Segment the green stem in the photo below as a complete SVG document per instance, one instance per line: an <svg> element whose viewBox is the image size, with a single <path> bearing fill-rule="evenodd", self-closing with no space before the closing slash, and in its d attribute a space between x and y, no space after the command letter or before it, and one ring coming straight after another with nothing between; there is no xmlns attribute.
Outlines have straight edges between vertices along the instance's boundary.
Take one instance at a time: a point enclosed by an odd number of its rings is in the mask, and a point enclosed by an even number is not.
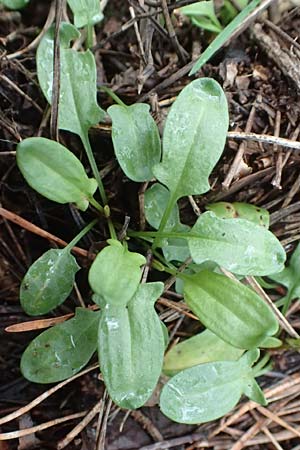
<svg viewBox="0 0 300 450"><path fill-rule="evenodd" d="M94 227L98 220L99 219L94 219L94 220L82 229L77 236L75 236L71 242L63 249L66 251L71 251L71 250L82 238L84 236Z"/></svg>
<svg viewBox="0 0 300 450"><path fill-rule="evenodd" d="M93 198L95 197L90 197L89 200L90 204L97 210L102 214L106 214L104 212L104 208Z"/></svg>
<svg viewBox="0 0 300 450"><path fill-rule="evenodd" d="M265 373L266 369L266 366L270 359L270 355L267 353L253 368L253 373L255 377L259 376Z"/></svg>
<svg viewBox="0 0 300 450"><path fill-rule="evenodd" d="M176 202L176 193L173 193L170 197L162 218L160 224L157 234L157 237L156 237L152 246L152 251L154 251L159 245L159 234L161 234L164 230L166 226L171 213Z"/></svg>
<svg viewBox="0 0 300 450"><path fill-rule="evenodd" d="M107 205L107 198L101 178L97 166L90 144L88 134L88 132L84 132L81 136L81 139L87 155L94 176L97 182L101 198L104 205Z"/></svg>
<svg viewBox="0 0 300 450"><path fill-rule="evenodd" d="M93 199L93 203L91 200L91 202L95 208L96 207L100 212L99 206L101 208L107 218L111 238L117 240L116 230L115 232L114 226L110 217L110 210L108 204L108 200L104 188L99 171L98 170L97 166L89 140L88 132L82 132L81 139L87 155L94 176L97 182L101 198L104 205L104 208L97 202Z"/></svg>
<svg viewBox="0 0 300 450"><path fill-rule="evenodd" d="M89 49L93 47L93 25L89 23L88 24L86 28L87 32L86 43L86 48Z"/></svg>
<svg viewBox="0 0 300 450"><path fill-rule="evenodd" d="M119 106L128 107L113 91L109 88L105 86L100 86L100 89L109 95Z"/></svg>
<svg viewBox="0 0 300 450"><path fill-rule="evenodd" d="M287 312L291 304L293 296L293 290L291 290L285 298L285 300L282 310L282 314L285 315L286 315Z"/></svg>

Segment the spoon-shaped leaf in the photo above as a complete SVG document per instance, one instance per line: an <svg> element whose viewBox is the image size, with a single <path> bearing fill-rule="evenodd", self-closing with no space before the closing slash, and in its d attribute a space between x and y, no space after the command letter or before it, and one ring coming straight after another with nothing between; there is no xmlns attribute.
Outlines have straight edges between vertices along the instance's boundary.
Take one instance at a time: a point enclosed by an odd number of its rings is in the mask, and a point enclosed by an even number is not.
<svg viewBox="0 0 300 450"><path fill-rule="evenodd" d="M96 124L104 117L104 113L97 103L96 72L96 67L93 55L89 50L85 52L78 52L69 48L70 41L79 37L80 34L74 26L68 23L62 23L60 31L60 40L61 44L60 59L61 72L60 77L60 89L59 112L58 124L60 129L73 132L85 140L87 131L91 126ZM53 65L54 29L52 26L42 39L37 51L37 71L40 86L48 102L51 104L52 99Z"/></svg>
<svg viewBox="0 0 300 450"><path fill-rule="evenodd" d="M291 257L288 265L281 272L271 275L270 278L286 287L288 290L288 296L291 298L300 298L300 244L298 244Z"/></svg>
<svg viewBox="0 0 300 450"><path fill-rule="evenodd" d="M22 307L26 313L33 316L45 314L52 310L64 302L71 292L75 279L75 275L79 268L75 258L66 250L51 249L46 252L37 260L33 263L23 278L20 289L20 300Z"/></svg>
<svg viewBox="0 0 300 450"><path fill-rule="evenodd" d="M36 383L53 383L70 377L76 373L87 364L97 347L97 334L100 312L95 312L82 308L77 308L75 317L63 323L56 325L42 333L30 343L23 354L21 361L21 370L25 378Z"/></svg>
<svg viewBox="0 0 300 450"><path fill-rule="evenodd" d="M112 120L112 137L115 153L118 161L125 175L132 180L137 182L150 181L154 176L152 170L154 165L160 162L161 154L161 146L158 128L149 111L150 108L148 104L139 103L129 106L112 105L107 111Z"/></svg>
<svg viewBox="0 0 300 450"><path fill-rule="evenodd" d="M147 221L153 228L158 229L165 210L167 207L170 197L170 192L162 184L156 183L146 190L144 198L145 210L145 216ZM165 258L168 261L174 260L179 261L184 261L188 258L190 253L186 240L182 239L165 239L160 242ZM165 227L165 231L172 231L185 232L190 230L189 226L185 225L180 222L179 209L176 202L169 216L167 223Z"/></svg>
<svg viewBox="0 0 300 450"><path fill-rule="evenodd" d="M213 168L219 159L224 147L228 125L228 107L225 95L219 84L212 79L202 78L194 81L187 85L181 92L172 106L168 115L165 126L163 138L163 155L162 162L154 167L154 173L157 179L168 188L171 193L172 205L182 196L193 195L199 195L209 190L208 178Z"/></svg>
<svg viewBox="0 0 300 450"><path fill-rule="evenodd" d="M51 200L61 203L75 203L80 210L86 210L89 204L89 200L93 195L97 187L96 180L88 178L81 162L66 148L57 142L41 137L34 137L23 140L17 147L17 164L22 174L30 186L42 195Z"/></svg>
<svg viewBox="0 0 300 450"><path fill-rule="evenodd" d="M191 236L188 240L192 258L198 264L208 260L214 261L229 270L235 273L245 275L267 275L281 271L286 257L285 252L279 241L271 232L260 226L243 219L224 219L218 218L213 212L206 212L200 216L191 231Z"/></svg>
<svg viewBox="0 0 300 450"><path fill-rule="evenodd" d="M141 267L146 261L142 255L128 251L127 247L116 240L111 239L107 241L110 245L106 247L98 254L91 267L89 273L89 283L94 292L100 296L100 301L102 304L102 299L107 303L120 306L124 304L124 307L133 296L138 287L141 277ZM94 300L97 301L98 297L94 295Z"/></svg>
<svg viewBox="0 0 300 450"><path fill-rule="evenodd" d="M206 327L222 339L235 347L243 349L249 349L257 347L269 336L274 335L278 329L278 324L277 320L269 306L252 290L240 283L224 276L213 272L203 271L193 275L186 275L182 276L184 280L184 297L186 302L194 313Z"/></svg>
<svg viewBox="0 0 300 450"><path fill-rule="evenodd" d="M191 424L207 422L221 417L231 410L238 402L242 394L249 392L248 385L253 386L253 377L251 366L259 355L259 350L253 350L244 355L237 361L232 361L214 362L198 365L183 371L174 376L163 388L160 399L160 408L165 415L176 422ZM265 398L261 400L265 405ZM260 399L256 395L255 400Z"/></svg>
<svg viewBox="0 0 300 450"><path fill-rule="evenodd" d="M123 305L107 304L102 313L99 328L98 346L100 365L103 376L109 395L116 404L123 408L134 409L143 405L150 397L155 387L161 372L165 345L164 335L161 323L154 309L154 303L163 291L163 283L149 283L140 285L137 291L126 307Z"/></svg>
<svg viewBox="0 0 300 450"><path fill-rule="evenodd" d="M166 375L172 376L183 370L200 364L218 361L225 361L238 360L245 351L232 346L207 329L206 330L197 335L190 338L172 347L170 351L165 356L163 370Z"/></svg>
<svg viewBox="0 0 300 450"><path fill-rule="evenodd" d="M74 15L74 23L77 28L81 28L87 25L94 25L99 22L103 19L103 14L101 10L99 0L68 0L68 3Z"/></svg>

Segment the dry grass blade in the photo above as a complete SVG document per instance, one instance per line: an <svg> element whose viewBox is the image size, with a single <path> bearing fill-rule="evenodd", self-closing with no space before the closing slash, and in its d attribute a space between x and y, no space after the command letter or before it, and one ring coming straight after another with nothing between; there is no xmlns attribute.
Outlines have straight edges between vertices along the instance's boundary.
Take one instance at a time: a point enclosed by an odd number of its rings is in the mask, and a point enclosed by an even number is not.
<svg viewBox="0 0 300 450"><path fill-rule="evenodd" d="M28 404L25 406L1 418L0 419L0 425L4 424L16 419L29 411L49 397L63 387L78 378L88 373L93 370L97 369L99 366L98 364L94 364L81 372L78 373L72 377L68 379L63 381L45 392L40 395Z"/></svg>
<svg viewBox="0 0 300 450"><path fill-rule="evenodd" d="M86 415L86 411L76 413L63 417L52 420L36 426L29 428L21 430L5 433L0 434L0 441L14 439L29 435L33 433L39 432L64 422L80 418Z"/></svg>

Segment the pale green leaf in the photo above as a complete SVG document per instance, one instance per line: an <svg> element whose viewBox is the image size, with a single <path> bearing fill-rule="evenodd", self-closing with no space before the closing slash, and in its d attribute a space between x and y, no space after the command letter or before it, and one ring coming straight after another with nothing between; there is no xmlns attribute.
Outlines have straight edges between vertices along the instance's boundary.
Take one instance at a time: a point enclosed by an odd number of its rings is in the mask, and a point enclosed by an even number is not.
<svg viewBox="0 0 300 450"><path fill-rule="evenodd" d="M103 310L99 326L98 350L101 370L108 392L114 403L123 408L134 409L143 405L150 397L157 383L162 368L165 345L164 335L161 323L154 309L154 303L163 291L163 283L141 284L135 294L126 307L123 305L107 304Z"/></svg>
<svg viewBox="0 0 300 450"><path fill-rule="evenodd" d="M128 251L127 247L116 240L111 239L107 241L110 245L106 247L98 254L91 267L89 273L89 283L94 292L103 300L108 304L122 306L126 306L129 301L137 290L141 277L141 267L146 261L144 257L140 254ZM97 300L96 295L93 299Z"/></svg>
<svg viewBox="0 0 300 450"><path fill-rule="evenodd" d="M34 316L45 314L52 310L64 302L71 292L74 284L76 272L80 269L75 259L68 250L51 249L46 252L37 260L33 263L23 278L20 289L20 300L22 307L27 314Z"/></svg>
<svg viewBox="0 0 300 450"><path fill-rule="evenodd" d="M88 177L82 164L69 150L57 142L41 137L28 138L19 143L17 147L17 164L22 174L30 186L42 195L49 199L62 204L69 203L75 203L79 209L85 211L88 207L90 198L92 197L97 187L96 180Z"/></svg>
<svg viewBox="0 0 300 450"><path fill-rule="evenodd" d="M190 338L172 347L170 351L165 356L163 370L166 375L171 376L185 369L201 364L210 362L238 360L243 353L245 351L232 346L207 329L206 330L197 335Z"/></svg>
<svg viewBox="0 0 300 450"><path fill-rule="evenodd" d="M154 165L160 162L161 154L161 146L159 132L156 124L149 111L150 109L149 105L140 103L129 106L114 105L108 108L108 113L112 120L112 137L115 153L118 161L123 171L127 177L136 182L150 181L154 177L152 170Z"/></svg>
<svg viewBox="0 0 300 450"><path fill-rule="evenodd" d="M97 334L100 312L95 312L82 308L76 308L75 317L63 323L58 324L42 333L30 343L23 354L21 361L21 370L24 377L33 382L40 383L52 383L66 379L72 376L88 363L97 347Z"/></svg>
<svg viewBox="0 0 300 450"><path fill-rule="evenodd" d="M184 282L184 298L189 307L205 326L222 339L235 347L243 349L250 349L258 347L267 337L272 336L278 331L278 323L276 318L269 306L251 289L240 283L222 275L213 272L203 271L193 275L182 275Z"/></svg>
<svg viewBox="0 0 300 450"><path fill-rule="evenodd" d="M260 226L243 219L224 219L218 218L213 212L206 212L200 216L191 231L188 241L192 258L198 264L208 260L214 261L223 267L235 273L243 275L265 275L277 273L282 269L286 257L285 252L279 241L271 232Z"/></svg>
<svg viewBox="0 0 300 450"><path fill-rule="evenodd" d="M13 10L20 9L24 8L29 2L31 0L1 0L0 3L1 5L1 3L8 8Z"/></svg>
<svg viewBox="0 0 300 450"><path fill-rule="evenodd" d="M163 186L158 183L154 183L145 193L144 199L145 211L145 216L147 221L153 228L158 229L164 212L168 204L170 197L169 191ZM189 255L189 249L186 240L182 239L163 239L160 244L167 262L174 260L179 261L185 261ZM179 215L179 209L177 204L175 204L168 219L165 229L167 231L172 231L185 232L190 230L190 227L181 223Z"/></svg>
<svg viewBox="0 0 300 450"><path fill-rule="evenodd" d="M157 179L169 189L173 205L176 200L183 196L201 194L209 190L208 178L221 155L224 147L228 125L228 107L225 95L220 85L212 79L202 78L192 82L183 89L170 109L166 122L163 137L163 153L162 162L154 167L154 173Z"/></svg>
<svg viewBox="0 0 300 450"><path fill-rule="evenodd" d="M237 361L226 361L201 364L185 370L172 377L164 387L161 394L160 401L160 408L165 415L176 422L191 424L207 422L221 417L231 410L238 402L241 396L247 389L247 385L252 382L253 376L247 353ZM250 360L257 359L259 355L258 350L253 350Z"/></svg>
<svg viewBox="0 0 300 450"><path fill-rule="evenodd" d="M60 65L61 69L60 78L60 92L58 124L59 128L65 130L73 132L85 140L87 131L91 126L95 125L104 117L104 113L97 103L96 66L93 54L88 50L85 52L78 52L70 48L69 49L70 41L79 37L79 32L74 26L68 23L62 23L60 30L60 40L61 44L60 55ZM52 26L44 36L37 50L37 72L40 86L48 102L52 103L53 63L54 29Z"/></svg>
<svg viewBox="0 0 300 450"><path fill-rule="evenodd" d="M211 0L209 1L202 1L191 4L183 7L179 9L181 13L189 17L195 25L213 32L219 32L222 30L222 26L216 16L214 6L214 2Z"/></svg>
<svg viewBox="0 0 300 450"><path fill-rule="evenodd" d="M81 28L90 25L94 25L99 22L103 19L103 14L100 7L100 0L67 0L70 7L74 15L74 23L77 28Z"/></svg>
<svg viewBox="0 0 300 450"><path fill-rule="evenodd" d="M250 204L239 202L230 203L226 202L220 202L216 203L213 203L206 206L206 209L215 213L218 217L223 218L239 218L248 220L259 225L263 226L268 229L270 224L270 217L269 213L266 209Z"/></svg>

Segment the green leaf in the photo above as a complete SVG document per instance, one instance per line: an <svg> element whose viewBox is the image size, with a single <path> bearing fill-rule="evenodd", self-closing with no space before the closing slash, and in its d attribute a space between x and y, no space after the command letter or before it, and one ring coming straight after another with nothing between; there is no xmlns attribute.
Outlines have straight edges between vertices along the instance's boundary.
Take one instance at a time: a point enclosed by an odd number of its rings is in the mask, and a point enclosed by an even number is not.
<svg viewBox="0 0 300 450"><path fill-rule="evenodd" d="M285 286L288 290L288 297L292 299L300 297L300 245L299 243L290 259L289 264L281 272L267 276L271 279Z"/></svg>
<svg viewBox="0 0 300 450"><path fill-rule="evenodd" d="M201 55L199 59L197 60L189 74L191 76L201 69L203 65L207 63L212 56L224 45L233 33L247 17L259 4L261 0L252 0L247 7L246 7L228 24L212 42Z"/></svg>
<svg viewBox="0 0 300 450"><path fill-rule="evenodd" d="M212 79L202 78L194 81L187 85L181 92L172 106L168 115L165 126L163 138L163 155L162 162L154 167L153 171L157 179L168 188L171 194L170 204L173 208L174 202L183 196L192 195L199 195L209 190L208 178L213 168L221 156L224 147L228 125L228 107L225 95L220 85Z"/></svg>
<svg viewBox="0 0 300 450"><path fill-rule="evenodd" d="M143 405L150 397L155 387L161 372L165 345L164 335L160 321L154 309L154 303L163 291L163 283L141 284L126 308L125 305L107 304L102 313L99 328L98 346L100 365L107 390L114 403L123 408L134 409Z"/></svg>
<svg viewBox="0 0 300 450"><path fill-rule="evenodd" d="M20 300L22 307L27 314L34 316L45 314L52 310L65 301L71 292L75 281L75 275L79 268L75 258L71 255L69 251L63 250L51 249L46 252L37 260L33 263L25 275L21 284L20 291Z"/></svg>
<svg viewBox="0 0 300 450"><path fill-rule="evenodd" d="M147 221L153 228L158 229L165 210L168 204L170 197L169 191L163 186L158 183L154 183L145 193L144 201L145 207L145 216ZM189 255L189 249L186 240L182 239L166 239L161 241L160 245L161 245L164 255L167 261L177 260L178 261L185 261ZM180 222L179 209L177 204L175 204L170 214L166 225L165 230L170 231L186 232L190 230L189 226L185 225Z"/></svg>
<svg viewBox="0 0 300 450"><path fill-rule="evenodd" d="M42 195L49 199L62 204L69 203L75 203L78 208L84 211L88 208L90 198L92 197L97 187L96 179L88 178L84 168L80 161L66 148L57 142L41 137L28 138L19 143L17 147L17 164L22 174L30 186Z"/></svg>
<svg viewBox="0 0 300 450"><path fill-rule="evenodd" d="M86 140L87 131L91 126L95 125L104 117L104 113L97 103L96 66L93 54L89 50L85 52L78 52L69 48L70 41L78 38L80 34L74 26L68 23L62 23L60 30L60 65L61 69L60 82L60 90L59 113L58 124L60 129L70 131L78 135L84 140ZM51 105L52 99L53 65L54 29L52 26L42 39L37 51L37 72L40 86L47 100Z"/></svg>
<svg viewBox="0 0 300 450"><path fill-rule="evenodd" d="M1 0L0 3L1 5L1 3L8 8L13 10L20 9L24 8L29 2L31 0Z"/></svg>
<svg viewBox="0 0 300 450"><path fill-rule="evenodd" d="M244 355L237 361L232 361L214 362L198 365L180 372L168 381L162 391L160 399L160 408L165 415L176 422L191 424L196 424L211 421L223 416L233 408L238 402L243 393L249 392L248 385L253 386L253 376L251 368L251 363L259 357L259 350L253 350Z"/></svg>
<svg viewBox="0 0 300 450"><path fill-rule="evenodd" d="M68 0L68 3L74 15L74 23L77 28L81 28L90 25L94 25L102 20L103 20L103 14L101 10L99 0Z"/></svg>
<svg viewBox="0 0 300 450"><path fill-rule="evenodd" d="M52 383L66 379L72 376L88 363L97 347L97 334L100 312L95 312L82 308L76 308L75 317L63 323L58 324L42 333L30 343L23 354L21 361L21 370L24 377L33 382L40 383Z"/></svg>
<svg viewBox="0 0 300 450"><path fill-rule="evenodd" d="M283 266L286 257L285 252L279 241L272 233L260 226L243 219L224 219L218 218L213 212L206 212L200 216L192 229L188 239L191 255L194 261L198 264L208 260L214 261L225 268L235 273L243 275L266 275L279 272Z"/></svg>
<svg viewBox="0 0 300 450"><path fill-rule="evenodd" d="M219 32L222 30L222 26L216 16L214 8L214 1L200 1L183 7L178 10L182 13L187 16L191 19L193 23L201 28L214 32Z"/></svg>
<svg viewBox="0 0 300 450"><path fill-rule="evenodd" d="M128 251L127 247L116 240L111 239L107 241L110 245L106 247L98 254L91 267L89 273L89 283L94 292L99 295L102 300L111 305L126 306L136 291L140 282L142 273L140 268L146 261L142 255ZM97 295L93 299L97 301Z"/></svg>
<svg viewBox="0 0 300 450"><path fill-rule="evenodd" d="M118 161L123 171L127 177L136 182L150 181L154 176L152 170L154 165L160 162L161 156L161 146L158 128L149 111L151 107L147 104L140 103L129 106L114 105L108 108L108 113L112 120L112 137L115 153Z"/></svg>
<svg viewBox="0 0 300 450"><path fill-rule="evenodd" d="M244 393L249 399L259 404L266 406L267 402L263 393L257 382L256 382L254 378L249 378L249 383L245 386Z"/></svg>
<svg viewBox="0 0 300 450"><path fill-rule="evenodd" d="M225 202L220 202L216 203L213 203L206 206L206 209L215 213L218 217L223 218L239 218L248 220L259 225L263 226L268 229L270 222L269 213L266 209L259 207L250 204L238 202L231 203Z"/></svg>
<svg viewBox="0 0 300 450"><path fill-rule="evenodd" d="M213 272L203 271L193 275L182 275L184 282L184 298L189 307L205 326L222 339L235 347L243 349L251 349L259 346L267 337L275 334L278 330L278 324L277 320L269 306L252 290L240 283L224 276Z"/></svg>
<svg viewBox="0 0 300 450"><path fill-rule="evenodd" d="M166 375L172 376L183 370L200 364L218 361L227 361L236 360L240 358L244 351L244 350L234 347L221 339L209 330L207 328L206 330L197 335L190 338L172 347L170 351L165 356L163 370Z"/></svg>

